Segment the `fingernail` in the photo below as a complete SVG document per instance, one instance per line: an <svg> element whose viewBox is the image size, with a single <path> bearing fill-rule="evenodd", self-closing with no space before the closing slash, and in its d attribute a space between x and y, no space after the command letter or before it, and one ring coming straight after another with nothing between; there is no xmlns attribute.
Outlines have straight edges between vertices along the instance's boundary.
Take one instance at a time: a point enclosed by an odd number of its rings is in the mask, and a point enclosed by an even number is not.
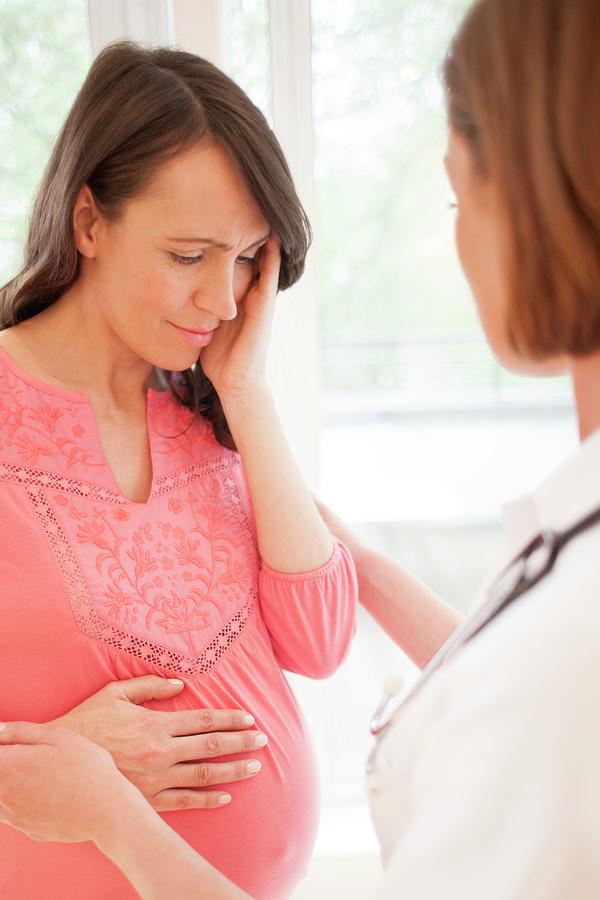
<svg viewBox="0 0 600 900"><path fill-rule="evenodd" d="M261 748L265 746L268 742L268 737L264 734L258 734L255 740L255 745L257 748Z"/></svg>
<svg viewBox="0 0 600 900"><path fill-rule="evenodd" d="M247 763L246 769L248 773L254 773L258 772L262 768L262 764L256 760L252 760Z"/></svg>
<svg viewBox="0 0 600 900"><path fill-rule="evenodd" d="M171 679L168 679L168 682L174 685L181 686L185 683L180 679L176 679L175 678Z"/></svg>
<svg viewBox="0 0 600 900"><path fill-rule="evenodd" d="M221 794L218 799L218 803L223 805L229 803L231 800L231 795L227 794Z"/></svg>
<svg viewBox="0 0 600 900"><path fill-rule="evenodd" d="M244 725L249 726L253 725L255 722L255 720L253 716L249 714L245 714L247 715L244 715L242 720Z"/></svg>

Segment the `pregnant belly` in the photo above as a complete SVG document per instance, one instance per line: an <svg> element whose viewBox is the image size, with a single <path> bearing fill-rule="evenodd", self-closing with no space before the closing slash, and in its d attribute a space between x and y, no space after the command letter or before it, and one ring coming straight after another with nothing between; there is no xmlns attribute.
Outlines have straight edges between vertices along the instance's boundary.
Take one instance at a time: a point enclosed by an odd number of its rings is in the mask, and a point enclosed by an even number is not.
<svg viewBox="0 0 600 900"><path fill-rule="evenodd" d="M303 718L288 684L271 653L264 652L261 657L246 658L247 645L241 644L217 670L198 684L187 684L187 690L170 701L174 708L190 705L199 708L242 708L254 714L257 727L269 737L265 749L226 758L256 758L262 762L262 770L249 780L227 785L233 801L223 809L164 813L163 817L187 842L251 896L263 900L280 900L287 897L306 872L314 844L318 822L319 804L318 772L313 746Z"/></svg>
<svg viewBox="0 0 600 900"><path fill-rule="evenodd" d="M268 748L255 755L264 763L261 772L251 780L227 786L233 797L231 804L223 809L182 811L163 814L164 820L193 847L233 881L258 900L281 900L288 897L307 869L314 842L318 818L318 782L313 750L298 711L288 719L288 732L283 737L270 729ZM30 840L22 833L0 824L0 896L5 900L132 900L139 896L124 877L91 843L75 844L43 843ZM163 862L168 868L173 863L166 858Z"/></svg>
<svg viewBox="0 0 600 900"><path fill-rule="evenodd" d="M299 880L305 875L313 848L318 821L319 802L317 773L312 746L304 733L299 732L294 747L288 747L285 760L273 748L273 736L267 753L256 754L263 764L261 772L249 781L229 786L233 801L223 810L186 811L163 814L163 818L194 848L253 897L268 900L280 900L289 896Z"/></svg>
<svg viewBox="0 0 600 900"><path fill-rule="evenodd" d="M226 785L233 799L227 807L214 810L186 810L162 814L166 822L203 856L257 900L284 900L307 869L316 833L319 806L317 769L312 744L296 701L275 659L264 629L253 624L205 678L187 682L184 690L172 699L144 704L162 711L199 708L241 708L255 715L257 728L269 736L266 748L239 756L260 759L263 769L249 780ZM91 843L67 844L37 842L0 823L0 897L4 900L129 900L139 897L125 877ZM43 722L60 713L58 706L68 709L81 700L66 696L65 685L71 685L85 698L108 682L152 673L163 676L173 674L123 653L111 651L99 644L85 641L71 645L63 658L73 668L68 679L58 667L55 682L50 677L42 682L43 692L37 678L18 693L19 702L3 711L7 720L23 718Z"/></svg>
<svg viewBox="0 0 600 900"><path fill-rule="evenodd" d="M232 797L231 803L223 809L165 813L163 817L187 842L251 896L263 900L281 900L288 897L307 869L317 831L319 808L318 772L312 742L293 694L275 658L265 630L257 620L211 672L198 682L186 682L186 689L167 703L173 708L241 708L254 715L257 728L268 736L267 747L237 757L260 759L262 770L251 779L226 786Z"/></svg>
<svg viewBox="0 0 600 900"><path fill-rule="evenodd" d="M164 711L197 708L242 708L254 714L257 727L269 737L266 748L238 756L261 760L262 771L248 780L227 785L233 801L226 807L213 810L185 810L161 814L166 822L211 863L256 900L281 900L288 897L307 869L317 829L319 805L318 776L313 747L302 716L290 688L266 644L240 641L210 674L195 682L186 681L185 690L169 700L144 704ZM125 877L91 843L67 844L37 842L0 823L0 897L4 900L129 900L139 897ZM123 655L110 657L110 668L100 683L145 674L149 668ZM21 718L21 711L16 710L8 718ZM173 865L168 858L163 865Z"/></svg>

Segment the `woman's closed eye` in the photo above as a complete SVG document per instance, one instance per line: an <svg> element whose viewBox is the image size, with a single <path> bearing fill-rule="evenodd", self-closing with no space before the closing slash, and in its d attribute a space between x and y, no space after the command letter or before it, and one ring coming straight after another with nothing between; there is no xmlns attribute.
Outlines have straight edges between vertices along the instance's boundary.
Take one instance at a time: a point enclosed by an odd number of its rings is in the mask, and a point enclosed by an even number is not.
<svg viewBox="0 0 600 900"><path fill-rule="evenodd" d="M194 256L188 256L170 253L172 260L178 264L183 265L192 265L202 260L205 254L201 254ZM256 256L251 257L249 256L239 256L236 260L236 264L242 266L254 266L256 260Z"/></svg>
<svg viewBox="0 0 600 900"><path fill-rule="evenodd" d="M204 254L200 254L195 256L188 256L176 254L171 252L170 255L173 261L181 265L192 265L198 262L203 258Z"/></svg>

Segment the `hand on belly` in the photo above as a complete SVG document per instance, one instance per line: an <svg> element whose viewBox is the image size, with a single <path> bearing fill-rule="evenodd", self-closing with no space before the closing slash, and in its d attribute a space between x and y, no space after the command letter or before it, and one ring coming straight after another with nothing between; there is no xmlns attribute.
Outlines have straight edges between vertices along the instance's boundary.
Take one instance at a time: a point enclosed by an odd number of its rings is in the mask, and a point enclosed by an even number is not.
<svg viewBox="0 0 600 900"><path fill-rule="evenodd" d="M254 729L250 730L253 718L241 710L211 710L201 709L161 712L138 705L153 700L170 698L182 690L183 683L150 675L110 683L64 715L52 721L90 739L110 752L118 768L144 795L156 811L221 807L231 800L230 794L210 787L252 778L262 767L257 759L216 762L217 757L254 751L266 745L267 738Z"/></svg>

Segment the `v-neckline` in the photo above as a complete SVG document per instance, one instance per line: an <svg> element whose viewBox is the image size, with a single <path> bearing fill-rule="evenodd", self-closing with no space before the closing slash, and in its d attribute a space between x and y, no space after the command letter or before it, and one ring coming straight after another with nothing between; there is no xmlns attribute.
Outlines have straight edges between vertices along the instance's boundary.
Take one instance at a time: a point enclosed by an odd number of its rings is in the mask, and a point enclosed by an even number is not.
<svg viewBox="0 0 600 900"><path fill-rule="evenodd" d="M133 500L126 496L118 482L113 469L109 463L100 436L100 432L97 419L93 405L87 393L80 391L72 391L45 381L22 367L10 354L4 347L0 345L0 357L10 372L22 381L30 385L39 391L60 400L71 403L79 403L86 407L93 430L93 437L97 450L101 465L105 470L112 484L112 489L129 507L140 508L146 507L154 497L156 477L155 460L152 443L152 426L153 414L156 402L162 400L164 395L168 394L169 389L158 391L151 387L146 389L146 425L150 457L151 473L150 488L147 498L142 501Z"/></svg>

